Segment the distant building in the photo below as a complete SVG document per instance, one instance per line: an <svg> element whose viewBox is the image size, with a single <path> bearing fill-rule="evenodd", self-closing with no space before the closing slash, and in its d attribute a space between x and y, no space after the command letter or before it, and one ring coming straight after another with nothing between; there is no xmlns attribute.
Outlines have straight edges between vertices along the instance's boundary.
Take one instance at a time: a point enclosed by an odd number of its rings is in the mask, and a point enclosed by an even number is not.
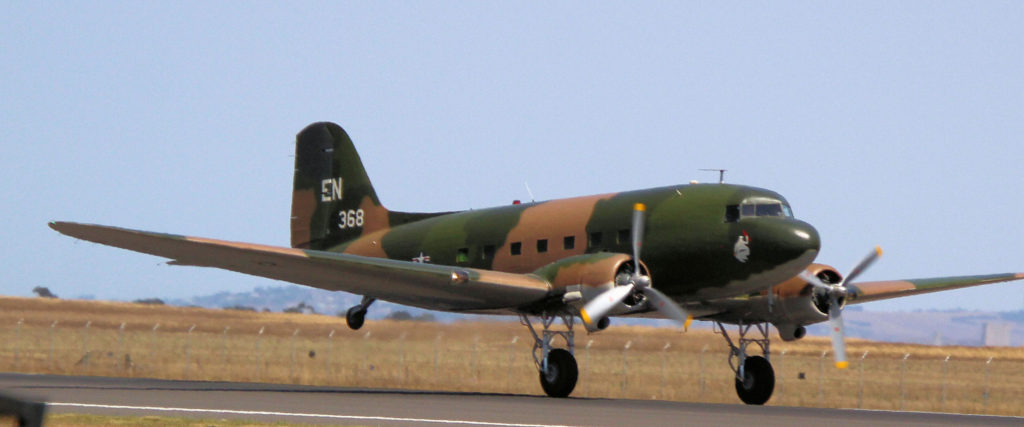
<svg viewBox="0 0 1024 427"><path fill-rule="evenodd" d="M983 338L982 342L984 346L1001 346L1005 347L1010 345L1010 339L1012 327L1012 324L1004 322L986 322L983 326Z"/></svg>

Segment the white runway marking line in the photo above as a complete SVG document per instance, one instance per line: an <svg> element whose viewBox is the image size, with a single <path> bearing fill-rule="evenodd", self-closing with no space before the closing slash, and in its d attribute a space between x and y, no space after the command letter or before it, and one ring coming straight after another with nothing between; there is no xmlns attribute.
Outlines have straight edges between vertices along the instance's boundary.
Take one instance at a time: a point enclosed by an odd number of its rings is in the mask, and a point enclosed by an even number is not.
<svg viewBox="0 0 1024 427"><path fill-rule="evenodd" d="M168 412L179 412L250 415L279 416L359 420L430 423L512 427L573 427L565 425L539 424L527 424L441 419L408 418L402 417L369 416L349 415L319 414L292 413L284 412L215 409L161 407L91 404L62 402L52 402L45 405L53 407L68 407L114 409L142 410Z"/></svg>

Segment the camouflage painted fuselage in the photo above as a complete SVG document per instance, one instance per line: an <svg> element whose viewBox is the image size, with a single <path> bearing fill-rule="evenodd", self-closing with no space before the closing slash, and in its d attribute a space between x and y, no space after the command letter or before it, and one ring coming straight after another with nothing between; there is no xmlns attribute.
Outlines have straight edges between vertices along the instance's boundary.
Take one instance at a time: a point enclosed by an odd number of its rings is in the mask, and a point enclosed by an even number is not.
<svg viewBox="0 0 1024 427"><path fill-rule="evenodd" d="M814 260L819 248L818 234L809 224L792 218L787 201L775 192L751 187L722 184L692 184L441 214L415 214L388 211L381 205L346 133L334 124L314 124L298 135L295 188L293 204L292 246L367 256L542 276L556 288L580 283L571 274L577 264L601 262L615 254L631 254L631 217L634 204L642 203L648 206L642 258L656 287L677 300L699 300L735 296L759 291L793 277ZM756 206L775 207L759 215Z"/></svg>

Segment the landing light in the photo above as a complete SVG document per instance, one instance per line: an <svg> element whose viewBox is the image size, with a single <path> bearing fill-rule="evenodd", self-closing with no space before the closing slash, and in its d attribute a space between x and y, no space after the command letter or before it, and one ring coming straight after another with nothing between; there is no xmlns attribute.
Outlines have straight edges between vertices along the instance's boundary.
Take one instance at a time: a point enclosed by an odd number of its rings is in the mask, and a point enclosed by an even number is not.
<svg viewBox="0 0 1024 427"><path fill-rule="evenodd" d="M806 231L800 230L794 230L794 233L799 237L806 240L810 239L810 235Z"/></svg>

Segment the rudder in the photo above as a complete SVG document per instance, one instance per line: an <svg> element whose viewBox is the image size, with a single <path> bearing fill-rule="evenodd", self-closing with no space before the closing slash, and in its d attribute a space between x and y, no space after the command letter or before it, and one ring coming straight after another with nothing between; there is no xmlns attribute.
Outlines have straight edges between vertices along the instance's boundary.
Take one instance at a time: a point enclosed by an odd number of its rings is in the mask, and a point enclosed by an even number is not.
<svg viewBox="0 0 1024 427"><path fill-rule="evenodd" d="M291 225L291 247L323 250L360 236L389 226L388 211L380 203L352 141L344 129L334 123L320 122L309 125L297 135Z"/></svg>

